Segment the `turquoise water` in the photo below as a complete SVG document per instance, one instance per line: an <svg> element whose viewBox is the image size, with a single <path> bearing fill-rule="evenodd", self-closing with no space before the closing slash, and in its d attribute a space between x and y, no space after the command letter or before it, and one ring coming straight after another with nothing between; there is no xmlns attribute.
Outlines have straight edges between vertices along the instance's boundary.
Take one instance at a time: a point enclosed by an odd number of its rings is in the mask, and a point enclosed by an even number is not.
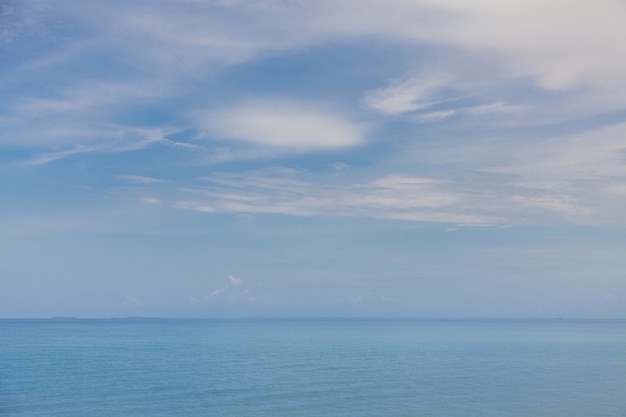
<svg viewBox="0 0 626 417"><path fill-rule="evenodd" d="M626 416L626 321L542 320L439 321L407 320L0 320L0 416L126 416L348 416L519 417L526 416L557 417Z"/></svg>

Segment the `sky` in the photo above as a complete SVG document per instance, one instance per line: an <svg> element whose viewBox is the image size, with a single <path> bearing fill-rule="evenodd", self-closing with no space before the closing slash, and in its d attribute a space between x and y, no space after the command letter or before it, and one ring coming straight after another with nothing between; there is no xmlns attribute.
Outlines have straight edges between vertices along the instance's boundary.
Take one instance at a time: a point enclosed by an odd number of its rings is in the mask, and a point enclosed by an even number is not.
<svg viewBox="0 0 626 417"><path fill-rule="evenodd" d="M0 317L359 317L514 317L614 318L626 315L626 1L516 0L104 0L7 0L0 2Z"/></svg>

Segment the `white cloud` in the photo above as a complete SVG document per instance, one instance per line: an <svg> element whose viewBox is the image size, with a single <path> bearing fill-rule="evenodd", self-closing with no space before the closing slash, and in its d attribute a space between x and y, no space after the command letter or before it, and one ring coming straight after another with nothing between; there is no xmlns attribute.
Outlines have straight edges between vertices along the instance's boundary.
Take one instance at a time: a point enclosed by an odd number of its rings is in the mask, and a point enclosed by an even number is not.
<svg viewBox="0 0 626 417"><path fill-rule="evenodd" d="M520 113L527 110L527 106L523 105L515 105L507 104L503 102L499 101L494 103L473 106L460 110L465 110L467 113L477 115L489 115L501 113L502 114L511 114Z"/></svg>
<svg viewBox="0 0 626 417"><path fill-rule="evenodd" d="M448 87L461 89L483 103L507 97L512 101L505 103L515 112L500 114L528 123L542 123L579 117L619 109L626 105L626 57L622 52L626 31L622 16L626 15L626 4L618 0L604 0L573 5L569 0L498 2L486 0L423 0L355 1L347 0L334 3L322 2L317 11L331 16L330 23L319 24L318 29L334 32L335 36L378 36L401 40L419 56L421 46L428 45L442 48L442 52L426 64L453 76ZM411 86L413 78L408 78L403 87L401 82L365 96L379 110L389 114L397 114L424 109L430 101L420 88ZM534 98L520 97L519 89L534 90ZM476 115L476 111L467 111L467 115ZM419 63L416 68L423 68L425 64ZM526 112L517 113L522 107ZM544 96L536 97L540 91Z"/></svg>
<svg viewBox="0 0 626 417"><path fill-rule="evenodd" d="M427 72L414 77L403 80L395 80L390 86L365 92L362 101L364 105L383 114L392 115L399 115L410 114L409 120L421 122L438 122L456 115L483 116L523 116L529 109L527 105L507 103L501 100L488 102L490 95L494 94L491 90L496 83L486 85L479 79L456 79L446 72ZM484 102L482 104L469 104L463 100L467 98Z"/></svg>
<svg viewBox="0 0 626 417"><path fill-rule="evenodd" d="M456 169L467 164L473 165L467 173L479 175L476 181L482 182L482 190L493 196L486 201L485 210L491 204L494 213L500 213L500 217L509 217L506 213L517 216L520 222L541 223L550 217L576 224L593 225L613 225L624 224L623 212L626 207L626 195L622 193L626 179L626 123L619 123L611 126L601 127L574 134L543 137L523 135L514 141L502 140L464 143L448 149L442 147L420 158L437 160ZM474 186L469 179L462 187Z"/></svg>
<svg viewBox="0 0 626 417"><path fill-rule="evenodd" d="M453 116L459 112L452 110L445 110L443 111L427 112L419 114L416 119L420 122L437 122Z"/></svg>
<svg viewBox="0 0 626 417"><path fill-rule="evenodd" d="M567 0L500 2L481 0L316 0L293 2L276 1L216 2L171 2L156 1L147 6L136 5L131 8L120 2L82 3L46 8L50 21L59 13L83 24L84 36L94 42L112 44L125 52L124 60L150 71L187 72L215 63L233 63L252 58L269 51L286 51L326 42L339 38L390 37L410 42L452 46L479 54L489 52L510 63L510 73L535 76L539 84L549 88L564 88L578 83L611 84L624 79L626 60L619 53L626 31L622 20L626 7L620 0L601 0L573 5Z"/></svg>
<svg viewBox="0 0 626 417"><path fill-rule="evenodd" d="M222 288L212 291L210 295L210 298L214 298L215 297L221 293L227 290L229 288L225 287L222 287Z"/></svg>
<svg viewBox="0 0 626 417"><path fill-rule="evenodd" d="M371 108L386 114L399 114L410 112L427 108L437 103L441 100L436 98L436 94L439 89L448 85L451 81L451 77L444 73L431 72L407 80L393 82L391 86L371 91L365 93L363 100L364 104Z"/></svg>
<svg viewBox="0 0 626 417"><path fill-rule="evenodd" d="M63 129L40 132L35 129L30 134L37 137L26 146L33 147L36 142L41 147L48 138L54 144L56 148L66 145L69 149L48 152L44 152L21 163L18 165L38 165L85 153L98 152L127 152L140 150L158 143L164 143L163 135L167 133L159 129L149 129L113 126L96 126L89 130L67 130ZM29 135L26 131L17 137ZM60 140L69 144L58 143ZM73 141L75 145L68 145Z"/></svg>
<svg viewBox="0 0 626 417"><path fill-rule="evenodd" d="M27 4L17 12L7 9L15 21L2 36L13 41L27 31L42 34L59 30L54 22L72 22L50 52L32 61L19 63L7 76L19 85L28 85L92 59L94 52L102 52L113 72L98 80L86 79L83 72L72 73L59 86L49 81L43 93L8 98L2 112L9 115L8 134L1 135L4 145L57 147L84 144L114 135L105 125L124 125L118 120L120 106L130 108L190 94L189 82L203 80L233 64L263 56L288 53L303 48L340 41L389 40L416 54L426 45L445 48L427 64L406 62L401 74L419 74L364 93L363 104L392 116L421 110L420 121L442 120L461 111L470 116L494 112L516 116L515 110L527 105L526 121L537 123L551 117L574 117L618 109L626 105L626 57L620 53L626 30L621 18L626 12L626 4L617 0L602 0L573 6L568 0L497 2L482 0L332 0L301 1L295 2L274 1L216 2L152 2L149 6L119 2L91 2ZM352 122L327 109L312 108L303 101L292 108L289 102L272 111L272 103L254 103L203 115L200 123L222 138L237 139L258 145L289 149L332 149L362 144L366 130L360 123ZM529 103L503 101L499 109L488 105L499 99L491 96L498 86L518 86L530 80L555 96ZM473 95L480 104L466 110L429 108L443 99L438 92L447 87ZM233 158L231 149L211 158ZM63 135L62 129L78 133ZM425 73L422 67L437 68Z"/></svg>
<svg viewBox="0 0 626 417"><path fill-rule="evenodd" d="M448 0L437 4L463 15L455 28L448 27L447 39L464 46L490 48L508 55L521 74L526 73L535 76L539 85L548 89L563 89L582 84L604 85L623 79L624 75L616 72L616 66L623 70L626 60L614 53L620 49L621 41L626 34L626 30L620 17L626 13L626 5L621 1L605 0L588 4L573 4L565 0L511 2L507 3L486 1L460 2Z"/></svg>
<svg viewBox="0 0 626 417"><path fill-rule="evenodd" d="M364 143L366 136L366 130L364 126L348 120L328 111L312 107L295 102L267 100L251 102L238 106L226 109L203 113L198 116L198 123L210 131L214 137L221 139L238 140L260 146L265 146L297 150L329 150L349 147Z"/></svg>
<svg viewBox="0 0 626 417"><path fill-rule="evenodd" d="M587 182L626 179L626 165L624 161L626 153L626 123L620 123L609 126L593 129L582 133L571 135L564 135L542 140L527 140L516 145L514 153L509 143L509 149L502 149L503 157L502 166L492 169L493 172L511 173L519 176L521 180L533 185L544 184L550 187L555 186L561 188L569 182L575 187L579 187Z"/></svg>
<svg viewBox="0 0 626 417"><path fill-rule="evenodd" d="M343 162L336 162L332 164L332 169L335 171L344 171L350 169L350 165Z"/></svg>
<svg viewBox="0 0 626 417"><path fill-rule="evenodd" d="M207 184L180 188L169 201L178 208L213 213L221 212L242 213L269 213L302 216L318 215L381 218L411 221L440 222L470 225L492 225L509 226L560 222L584 225L624 224L626 168L624 161L626 153L626 129L623 124L609 128L597 129L586 133L547 140L531 138L521 139L515 143L508 141L466 142L456 147L442 147L431 149L416 160L414 154L407 153L406 157L412 164L434 160L445 167L446 179L413 174L409 168L405 173L383 174L367 179L354 169L316 174L287 170L262 170L239 173L216 173L203 179ZM389 167L382 172L393 172L394 166L406 163L399 160L389 162Z"/></svg>
<svg viewBox="0 0 626 417"><path fill-rule="evenodd" d="M345 19L344 30L356 34L379 33L415 41L445 44L471 51L496 53L510 64L509 71L513 74L534 76L540 86L550 89L561 89L587 83L599 85L613 84L624 79L626 59L619 53L626 31L622 18L626 12L626 4L618 0L602 0L591 3L578 3L574 5L569 0L532 0L513 2L501 2L486 0L391 0L387 1L357 1L340 2L343 6L337 6L336 10L347 14L348 4L359 10L351 16L344 15L336 18L337 26L341 18Z"/></svg>
<svg viewBox="0 0 626 417"><path fill-rule="evenodd" d="M94 146L88 147L79 144L71 149L60 151L55 152L51 152L39 155L26 161L23 161L20 165L24 166L45 164L51 162L65 158L73 155L91 152L98 150L99 148Z"/></svg>
<svg viewBox="0 0 626 417"><path fill-rule="evenodd" d="M208 300L216 299L217 300L226 300L232 303L235 302L244 302L252 304L256 302L257 300L251 289L245 287L242 280L233 275L229 275L226 279L228 281L226 285L213 291L208 296L204 297ZM192 299L192 303L197 304L198 302Z"/></svg>
<svg viewBox="0 0 626 417"><path fill-rule="evenodd" d="M230 284L234 286L238 286L242 285L242 283L241 279L238 278L233 275L229 275L227 278Z"/></svg>
<svg viewBox="0 0 626 417"><path fill-rule="evenodd" d="M133 175L121 174L116 176L123 180L128 181L132 183L139 184L153 184L166 183L170 181L166 180L145 176Z"/></svg>
<svg viewBox="0 0 626 417"><path fill-rule="evenodd" d="M152 204L150 205L159 204L162 202L160 199L151 197L143 197L139 199L142 202L146 204Z"/></svg>
<svg viewBox="0 0 626 417"><path fill-rule="evenodd" d="M123 302L123 306L128 307L143 307L145 306L144 302L137 298L137 297L129 295L125 297L125 301Z"/></svg>
<svg viewBox="0 0 626 417"><path fill-rule="evenodd" d="M297 179L298 173L292 172L281 173L276 171L207 176L204 178L211 184L205 187L187 188L180 192L188 197L175 203L177 207L205 212L268 213L306 216L307 215L323 215L369 217L417 221L449 222L467 224L490 224L498 221L490 214L483 214L474 205L465 206L470 200L446 181L407 175L395 175L387 176L368 182L339 185L321 184Z"/></svg>
<svg viewBox="0 0 626 417"><path fill-rule="evenodd" d="M533 210L545 211L554 213L560 217L565 219L573 223L583 223L588 222L591 216L599 214L596 211L584 206L581 202L571 196L561 196L553 194L548 194L539 196L512 196L511 200L514 204L522 206L523 208Z"/></svg>
<svg viewBox="0 0 626 417"><path fill-rule="evenodd" d="M152 110L166 99L193 96L179 114L189 114L207 90L196 93L196 86L234 63L294 52L316 45L352 45L373 39L383 46L391 44L413 58L398 64L399 79L362 93L362 104L385 115L408 115L410 121L435 122L459 115L495 118L523 118L534 124L621 109L626 105L626 56L621 53L626 35L626 3L616 0L601 0L586 4L562 0L503 2L484 0L365 0L165 2L157 1L148 6L138 4L131 7L125 2L96 2L52 3L37 13L19 13L37 21L32 24L56 34L56 21L71 22L55 40L49 53L18 64L4 73L9 83L33 86L6 99L1 105L3 130L0 139L5 147L35 147L41 152L25 164L41 164L90 152L118 152L142 149L155 143L204 151L208 162L254 159L293 152L346 149L365 143L369 138L367 124L345 116L349 113L309 103L305 96L295 100L255 100L195 113L195 123L213 140L205 147L165 139L169 129L130 126L125 112L130 109ZM447 169L454 167L444 152L468 153L463 161L474 158L473 170L501 177L495 185L467 184L450 171L439 173L448 181L407 184L401 177L386 174L404 171L394 167L364 180L333 186L335 179L309 180L285 173L259 176L211 177L211 187L189 187L176 197L177 206L210 212L216 211L354 215L419 220L476 223L507 222L523 210L537 210L582 222L613 207L623 207L624 153L622 125L580 135L540 140L530 138L494 145L453 143L455 150L439 150L434 159ZM89 74L89 59L101 53L114 72ZM2 40L16 42L24 34L11 25L10 39L4 31ZM174 196L159 196L158 201L174 201ZM42 4L34 2L24 8L34 10ZM349 174L336 169L335 177ZM237 146L238 141L252 146Z"/></svg>

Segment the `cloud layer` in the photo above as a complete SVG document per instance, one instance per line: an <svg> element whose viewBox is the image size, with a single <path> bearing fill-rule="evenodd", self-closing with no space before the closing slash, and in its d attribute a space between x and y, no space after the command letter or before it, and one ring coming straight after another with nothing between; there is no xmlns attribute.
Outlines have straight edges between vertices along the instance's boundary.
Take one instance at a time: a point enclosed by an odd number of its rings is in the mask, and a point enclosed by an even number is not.
<svg viewBox="0 0 626 417"><path fill-rule="evenodd" d="M183 203L179 195L142 196L146 202L181 200L176 205L223 211L354 215L481 224L510 222L512 218L541 222L539 213L552 213L575 223L588 223L593 216L615 222L612 207L623 207L623 127L618 119L626 107L626 58L620 52L626 29L622 21L626 6L618 0L601 0L585 6L561 0L519 2L403 0L157 2L129 4L120 1L65 4L34 0L3 5L2 43L7 60L2 67L4 100L0 107L2 148L20 153L4 165L22 168L131 152L159 163L137 170L126 164L107 176L148 187L152 178L169 178L157 168L175 164L187 172L168 188L216 195ZM245 173L259 171L268 162L273 165L314 171L307 181L255 188ZM217 164L232 177L229 184L206 190L195 183L197 166ZM333 153L347 166L360 165L361 179L320 172L335 161ZM346 63L363 55L381 58L380 64L352 68ZM328 158L318 167L305 157ZM344 63L338 50L352 54ZM462 177L488 179L487 185ZM174 157L173 148L189 151Z"/></svg>
<svg viewBox="0 0 626 417"><path fill-rule="evenodd" d="M410 61L395 83L365 93L365 103L384 113L395 114L422 108L442 99L435 94L454 89L473 95L483 106L503 101L490 96L499 93L512 94L503 86L522 86L530 78L534 86L559 103L559 109L550 110L554 117L577 117L585 112L595 114L625 106L626 61L619 52L626 30L620 19L626 6L615 0L605 0L575 7L563 0L534 1L500 4L482 1L375 1L231 2L183 3L155 2L128 7L122 2L80 3L62 6L33 0L20 6L5 7L5 13L14 23L5 27L3 37L11 49L33 37L51 32L51 48L9 68L6 80L23 85L42 83L44 88L22 91L4 104L11 131L3 139L13 145L45 145L83 143L90 136L101 139L111 135L107 125L125 129L115 109L130 106L154 107L153 102L193 94L189 83L213 76L227 67L267 56L276 56L338 42L359 42L374 38L403 42L409 54L412 49L419 55L423 44L448 47L447 53L427 63L433 68L427 76ZM72 71L70 78L46 84L46 80L64 70ZM521 103L512 95L504 103L508 105L529 105L526 99ZM316 119L294 111L307 126ZM540 110L533 115L545 113L548 108L539 101L532 104ZM250 132L233 132L233 127L222 126L222 130L248 137ZM255 143L268 143L268 138L255 137ZM233 109L217 109L233 116ZM60 27L55 21L74 22ZM494 79L500 86L494 91Z"/></svg>

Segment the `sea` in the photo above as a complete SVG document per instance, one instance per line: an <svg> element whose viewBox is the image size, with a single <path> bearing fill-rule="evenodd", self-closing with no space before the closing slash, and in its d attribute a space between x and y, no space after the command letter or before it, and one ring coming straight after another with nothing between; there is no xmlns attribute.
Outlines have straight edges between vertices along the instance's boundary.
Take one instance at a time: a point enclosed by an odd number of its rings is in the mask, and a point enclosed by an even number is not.
<svg viewBox="0 0 626 417"><path fill-rule="evenodd" d="M348 319L246 319L228 320L131 318L127 319L82 319L0 320L0 416L27 417L113 417L164 416L355 417L626 417L626 320L444 320Z"/></svg>

